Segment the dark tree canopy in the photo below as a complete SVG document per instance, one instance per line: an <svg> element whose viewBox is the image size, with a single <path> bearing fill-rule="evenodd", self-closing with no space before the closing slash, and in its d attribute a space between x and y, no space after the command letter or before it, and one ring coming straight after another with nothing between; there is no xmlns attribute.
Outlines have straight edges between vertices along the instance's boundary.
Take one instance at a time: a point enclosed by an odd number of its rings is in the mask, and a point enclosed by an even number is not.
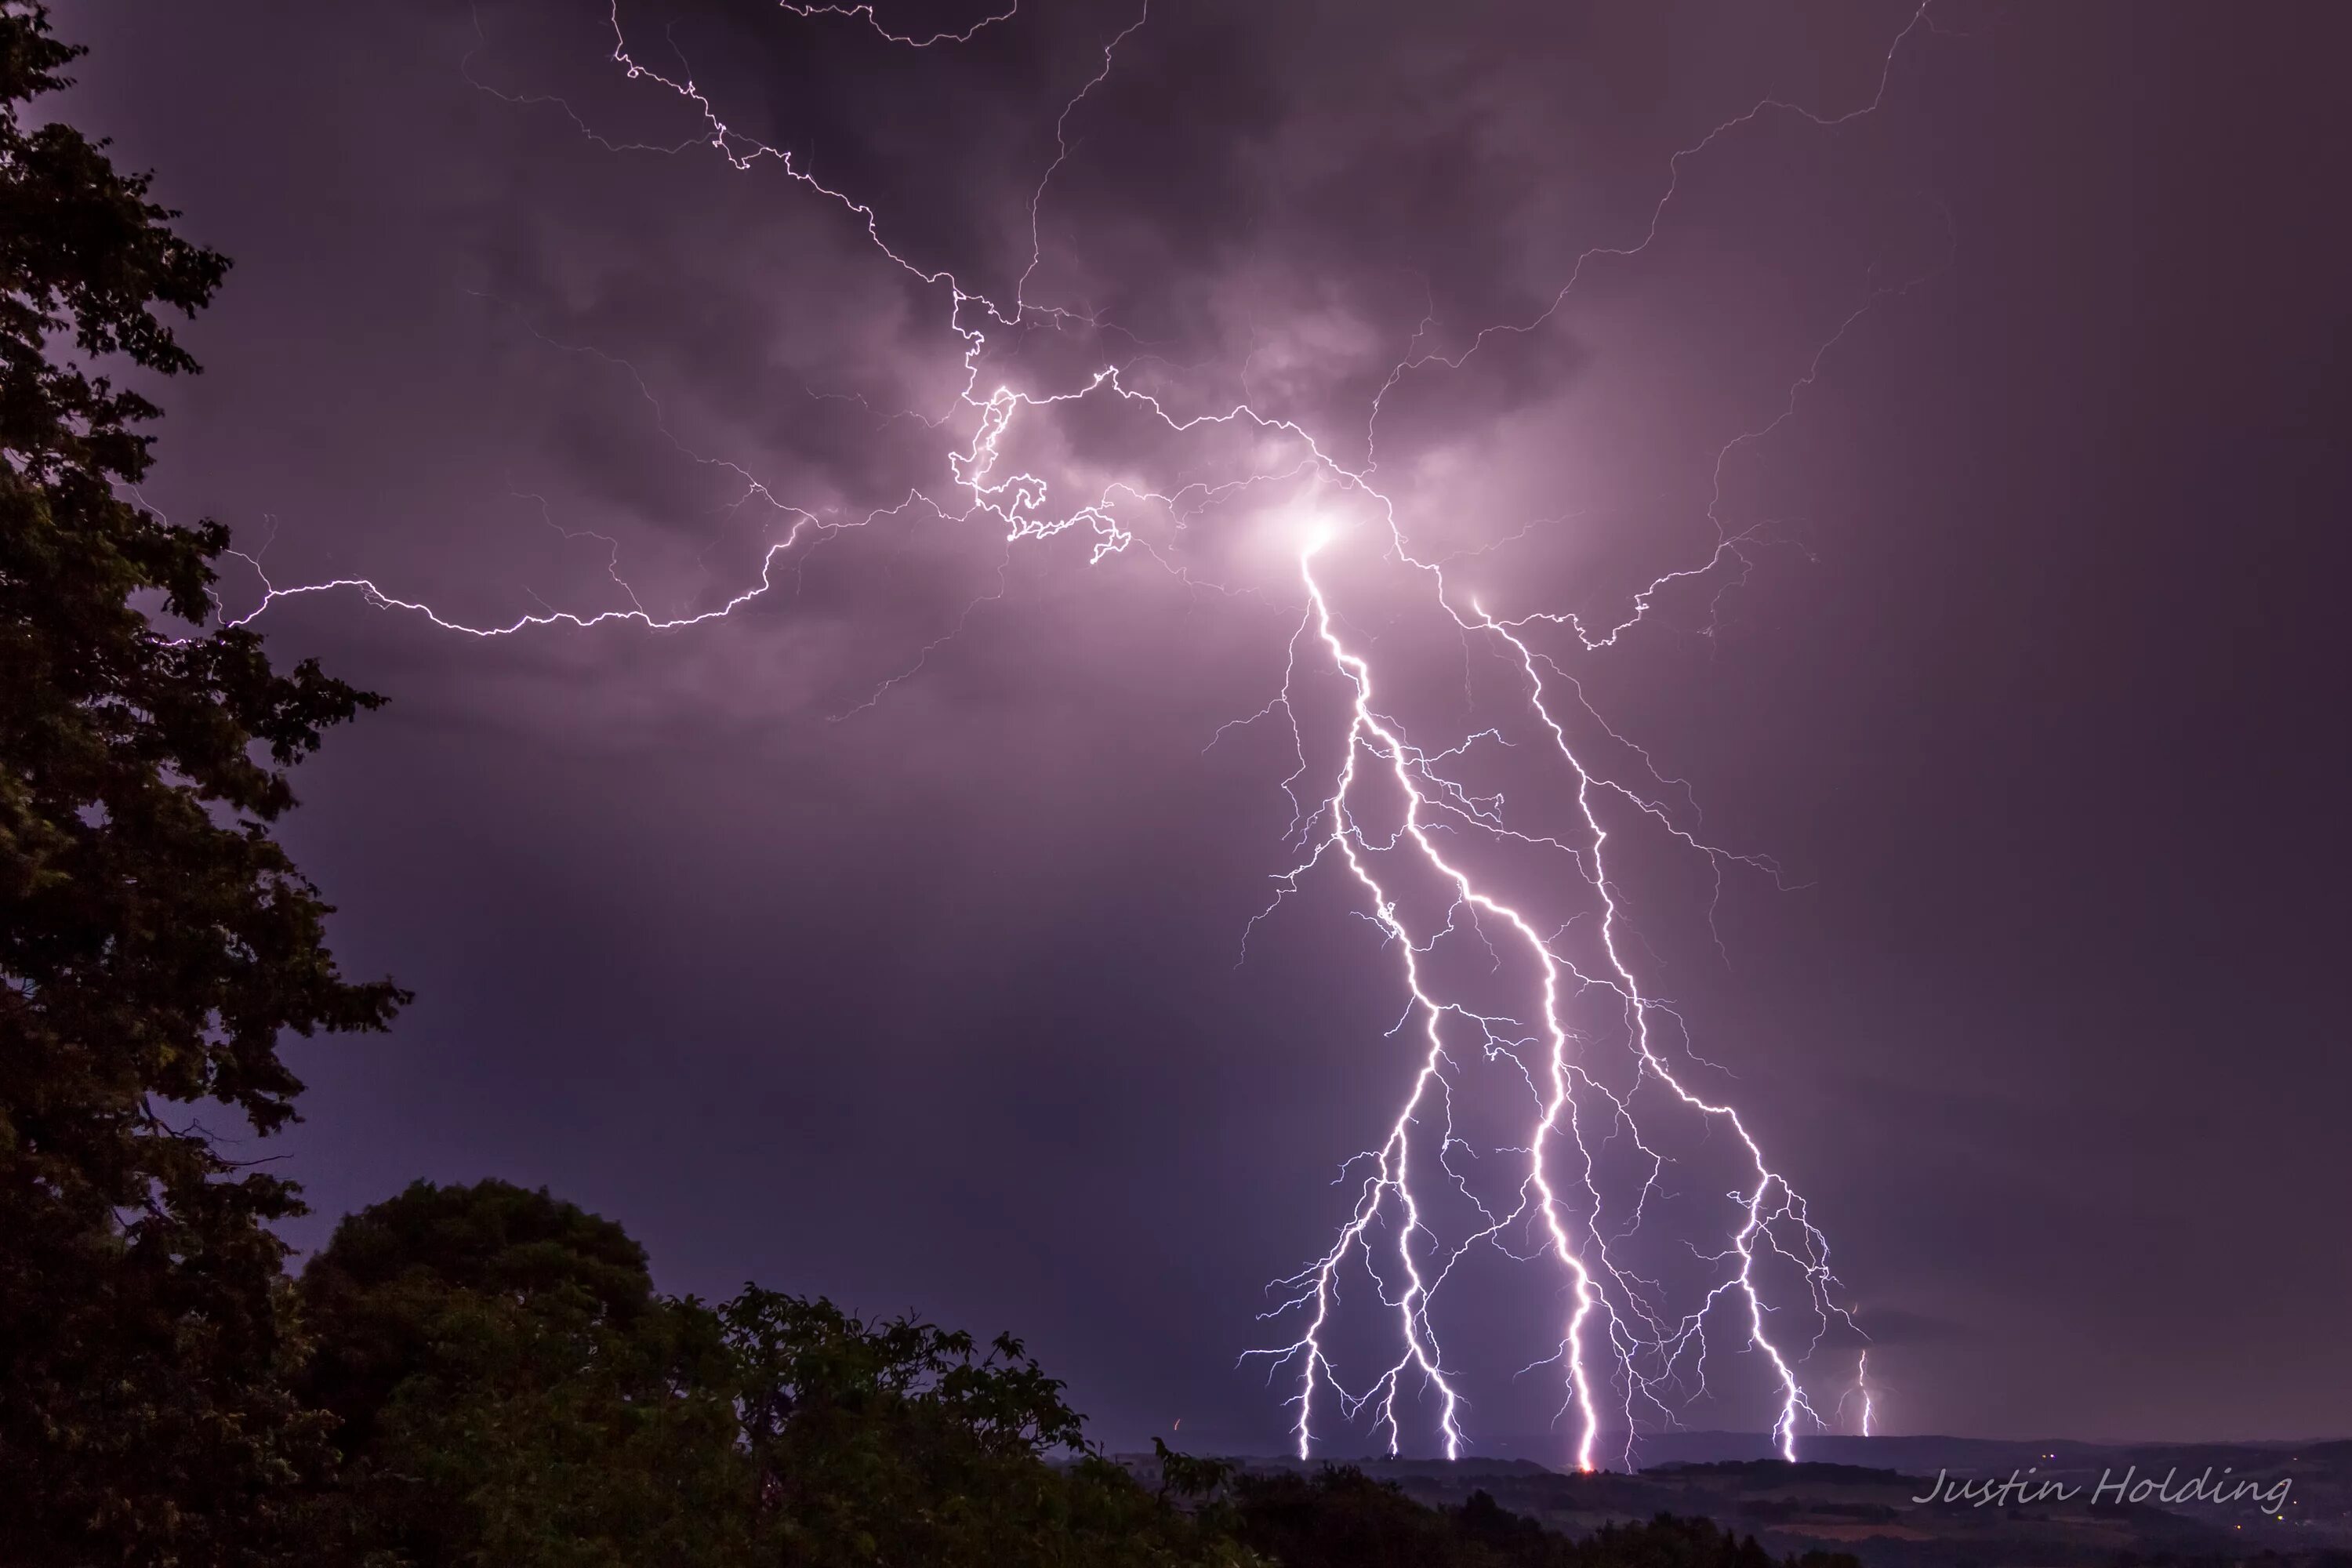
<svg viewBox="0 0 2352 1568"><path fill-rule="evenodd" d="M386 1405L413 1378L436 1376L463 1320L479 1321L487 1312L566 1343L582 1365L626 1340L656 1309L644 1250L617 1226L547 1195L491 1180L466 1187L441 1187L425 1182L340 1222L330 1245L306 1266L299 1289L307 1321L320 1342L302 1383L316 1403L337 1417L336 1444L347 1453L366 1453ZM555 1375L571 1375L578 1367L567 1363Z"/></svg>
<svg viewBox="0 0 2352 1568"><path fill-rule="evenodd" d="M1143 1489L1126 1470L1100 1457L1084 1436L1083 1421L1017 1339L1001 1335L983 1351L971 1336L907 1318L865 1321L832 1304L749 1288L720 1309L756 1489L755 1561L832 1568L914 1563L939 1568L1128 1568L1255 1562L1240 1546Z"/></svg>
<svg viewBox="0 0 2352 1568"><path fill-rule="evenodd" d="M306 1388L341 1421L341 1474L320 1501L323 1535L342 1560L383 1564L700 1568L1183 1568L1254 1563L1248 1553L1094 1454L1055 1382L1009 1337L983 1349L970 1336L905 1318L867 1321L819 1300L749 1288L719 1309L654 1293L640 1248L617 1226L547 1195L492 1181L458 1188L422 1184L348 1219L301 1276L300 1293L319 1346Z"/></svg>
<svg viewBox="0 0 2352 1568"><path fill-rule="evenodd" d="M147 187L70 127L28 124L27 110L79 52L54 38L43 7L0 3L0 1562L205 1563L263 1555L288 1475L315 1447L318 1426L286 1392L295 1338L281 1309L283 1249L266 1224L299 1210L292 1184L230 1162L199 1125L204 1114L275 1131L300 1087L277 1051L281 1033L381 1028L403 997L391 984L345 983L324 943L325 906L269 834L292 802L286 771L318 745L323 730L377 702L305 664L280 674L246 630L173 637L140 606L201 625L227 531L214 522L174 528L129 493L148 472L153 405L109 374L153 378L196 369L163 319L206 304L227 264L174 234Z"/></svg>
<svg viewBox="0 0 2352 1568"><path fill-rule="evenodd" d="M416 1184L394 1198L347 1218L301 1275L300 1294L318 1351L302 1387L339 1421L340 1474L319 1515L338 1560L387 1563L535 1565L718 1564L747 1561L751 1491L739 1447L729 1365L716 1321L706 1310L655 1295L642 1249L617 1226L547 1195L491 1180L465 1187Z"/></svg>

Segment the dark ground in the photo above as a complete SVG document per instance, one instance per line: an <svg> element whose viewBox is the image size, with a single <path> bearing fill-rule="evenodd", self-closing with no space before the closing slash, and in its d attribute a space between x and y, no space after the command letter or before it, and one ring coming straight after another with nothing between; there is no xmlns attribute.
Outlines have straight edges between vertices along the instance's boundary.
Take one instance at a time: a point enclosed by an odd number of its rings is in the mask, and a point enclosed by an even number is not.
<svg viewBox="0 0 2352 1568"><path fill-rule="evenodd" d="M1900 1438L1817 1437L1807 1445L1816 1458L1791 1466L1773 1459L1673 1458L1635 1473L1564 1474L1528 1459L1484 1458L1459 1461L1360 1459L1360 1468L1427 1504L1458 1505L1483 1489L1507 1510L1572 1535L1664 1513L1703 1516L1740 1533L1753 1533L1775 1557L1819 1550L1852 1552L1868 1568L2052 1568L2124 1562L2242 1562L2270 1553L2299 1561L2352 1560L2352 1443L2105 1446L2068 1441L2032 1443L1907 1436ZM2283 1519L2264 1515L2248 1498L2234 1502L2114 1503L2113 1484L2174 1478L2166 1489L2178 1496L2208 1467L2222 1489L2250 1479L2263 1492L2288 1479ZM1969 1479L2059 1481L2076 1492L2021 1506L1927 1500L1939 1470ZM1652 1450L1701 1455L1763 1442L1748 1434L1685 1433L1648 1440ZM1309 1468L1286 1459L1241 1460L1249 1470ZM2109 1500L2094 1505L2089 1499L2104 1477Z"/></svg>

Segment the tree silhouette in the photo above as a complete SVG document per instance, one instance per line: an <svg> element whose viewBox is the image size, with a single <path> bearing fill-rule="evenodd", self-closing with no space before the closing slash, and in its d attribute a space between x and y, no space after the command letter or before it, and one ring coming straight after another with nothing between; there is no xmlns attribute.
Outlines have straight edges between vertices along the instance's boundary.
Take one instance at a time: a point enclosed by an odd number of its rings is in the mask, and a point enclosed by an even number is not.
<svg viewBox="0 0 2352 1568"><path fill-rule="evenodd" d="M303 1272L299 1289L318 1351L301 1387L337 1418L341 1472L319 1510L323 1549L336 1561L585 1568L743 1563L751 1538L750 1471L739 1447L730 1363L711 1312L655 1294L643 1251L618 1226L541 1193L490 1180L465 1187L416 1183L396 1197L347 1217Z"/></svg>
<svg viewBox="0 0 2352 1568"><path fill-rule="evenodd" d="M299 1346L283 1308L282 1247L267 1224L300 1210L292 1184L227 1159L199 1117L226 1114L265 1134L289 1121L299 1085L277 1053L281 1032L382 1028L403 997L389 983L346 984L324 944L325 906L269 834L293 800L286 773L334 725L377 702L305 663L281 675L248 631L170 637L139 606L201 624L226 529L173 526L122 493L148 473L153 405L103 374L109 362L155 376L196 369L158 312L193 313L211 299L226 262L174 235L144 179L115 171L102 147L58 123L27 130L24 111L79 52L54 38L43 6L0 4L0 1561L196 1564L260 1561L276 1550L288 1480L317 1448L320 1426L289 1394L285 1374Z"/></svg>

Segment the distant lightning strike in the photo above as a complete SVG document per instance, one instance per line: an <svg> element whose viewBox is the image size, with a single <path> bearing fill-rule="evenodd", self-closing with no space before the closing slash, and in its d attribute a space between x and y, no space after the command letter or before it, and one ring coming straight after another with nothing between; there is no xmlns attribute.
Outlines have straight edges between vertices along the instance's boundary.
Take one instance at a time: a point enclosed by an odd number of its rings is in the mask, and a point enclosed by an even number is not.
<svg viewBox="0 0 2352 1568"><path fill-rule="evenodd" d="M1022 412L1106 395L1143 408L1174 432L1237 425L1293 443L1302 454L1289 474L1314 473L1370 501L1385 528L1388 559L1426 577L1439 610L1518 673L1528 722L1557 756L1577 811L1569 839L1507 827L1498 796L1477 796L1442 767L1482 742L1509 743L1490 729L1442 751L1423 750L1377 703L1373 660L1344 635L1317 566L1335 532L1320 523L1300 542L1295 560L1305 603L1278 696L1244 725L1280 711L1288 721L1300 763L1284 786L1299 808L1291 827L1307 858L1277 879L1276 903L1334 858L1362 891L1410 999L1395 1031L1417 1025L1420 1063L1383 1140L1342 1166L1361 1173L1350 1215L1331 1248L1295 1277L1269 1318L1303 1321L1292 1344L1248 1353L1297 1372L1292 1433L1300 1458L1310 1454L1327 1399L1343 1421L1370 1416L1395 1453L1404 1441L1402 1400L1417 1389L1434 1399L1436 1435L1449 1458L1464 1452L1465 1399L1444 1354L1433 1304L1470 1250L1526 1234L1558 1269L1563 1291L1556 1363L1575 1465L1594 1469L1612 1422L1622 1427L1628 1464L1638 1418L1674 1419L1669 1395L1705 1388L1708 1322L1724 1310L1770 1373L1775 1449L1793 1459L1800 1423L1816 1418L1798 1373L1809 1352L1776 1336L1762 1263L1794 1271L1813 1339L1847 1315L1836 1301L1826 1239L1735 1108L1688 1089L1654 1044L1654 1018L1672 1014L1643 987L1629 959L1600 800L1612 797L1710 860L1742 859L1703 842L1665 802L1589 766L1572 741L1556 688L1662 784L1680 787L1598 719L1572 679L1525 636L1537 624L1566 627L1583 652L1613 647L1668 586L1739 558L1744 537L1725 533L1707 560L1659 576L1610 627L1545 611L1500 617L1450 590L1442 564L1415 558L1393 501L1372 483L1381 404L1403 377L1432 363L1459 370L1493 334L1537 331L1565 304L1589 261L1640 256L1656 237L1686 161L1769 112L1833 129L1874 111L1884 100L1897 51L1928 15L1921 4L1890 44L1870 101L1834 118L1767 98L1671 156L1668 183L1636 244L1586 249L1541 315L1481 330L1453 357L1421 350L1426 320L1370 402L1363 468L1345 467L1307 429L1247 404L1180 416L1107 364L1059 392L979 391L990 331L1039 318L1059 327L1098 321L1025 298L1040 262L1039 208L1069 153L1068 119L1111 75L1118 48L1149 22L1149 3L1102 47L1101 65L1055 120L1055 154L1029 198L1033 250L1008 310L892 248L873 207L818 180L790 153L732 130L691 76L669 77L633 58L615 2L613 58L630 79L659 84L692 106L703 129L673 148L604 142L563 100L485 90L518 105L553 104L601 146L674 154L703 145L743 171L767 163L844 210L888 261L949 297L945 330L961 342L970 439L942 455L961 500L950 506L918 491L856 521L829 521L782 502L740 467L745 491L792 520L762 555L758 580L715 608L666 618L650 615L614 569L631 607L590 613L547 610L494 625L467 625L361 577L278 586L263 575L260 603L224 624L242 625L280 600L342 589L478 638L625 622L664 630L724 618L774 587L776 563L805 537L922 508L946 521L993 519L1010 543L1087 529L1095 562L1137 542L1120 506L1227 493L1279 475L1254 473L1168 495L1120 482L1071 510L1052 510L1045 479L1001 469L1003 441ZM1734 1137L1747 1169L1714 1250L1693 1249L1717 1277L1684 1310L1612 1253L1641 1226L1668 1162L1635 1119L1635 1098L1647 1094ZM1508 1207L1480 1201L1456 1167L1449 1026L1472 1034L1487 1060L1510 1063L1529 1092L1523 1171ZM1598 973L1582 973L1533 916L1440 842L1454 836L1566 856L1597 913ZM1425 960L1465 921L1502 965L1490 929L1534 975L1532 1022L1486 1013L1435 978ZM1395 1328L1397 1353L1369 1384L1350 1392L1329 1350L1341 1273L1354 1258L1370 1272ZM1304 648L1349 692L1336 776L1310 806L1297 791L1308 768L1298 693ZM1570 999L1599 993L1615 998L1633 1081L1613 1089L1593 1069L1592 1039L1570 1024ZM959 32L892 33L867 5L787 4L779 8L805 20L857 23L891 45L918 49L961 43L1016 16L1015 3ZM1435 930L1413 930L1388 868L1392 856L1449 891L1451 910ZM1718 502L1724 459L1787 420L1828 354L1883 289L1822 342L1774 418L1725 444L1715 461ZM1596 1149L1622 1134L1645 1173L1629 1193L1605 1194ZM1465 1236L1444 1241L1427 1215L1437 1193L1465 1200L1480 1217ZM1383 825L1362 790L1377 776L1402 806ZM1872 1420L1865 1363L1857 1371L1865 1434ZM1414 1133L1425 1123L1439 1128L1433 1152Z"/></svg>

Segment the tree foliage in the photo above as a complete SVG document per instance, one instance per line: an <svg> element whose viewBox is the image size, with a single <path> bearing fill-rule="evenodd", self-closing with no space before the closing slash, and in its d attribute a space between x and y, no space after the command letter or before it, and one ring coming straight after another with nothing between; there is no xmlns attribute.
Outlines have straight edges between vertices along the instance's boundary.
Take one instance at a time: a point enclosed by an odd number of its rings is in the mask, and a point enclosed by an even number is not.
<svg viewBox="0 0 2352 1568"><path fill-rule="evenodd" d="M299 1210L291 1184L229 1161L197 1121L209 1104L267 1133L288 1121L299 1086L277 1052L281 1032L381 1028L403 997L389 984L349 984L322 939L327 908L269 834L293 802L286 771L373 699L303 665L280 674L248 631L172 637L140 605L200 624L227 532L216 523L174 528L134 500L149 467L152 403L107 373L163 377L196 369L163 318L205 305L226 272L224 258L175 235L143 176L125 175L76 130L25 117L78 52L55 38L42 7L0 3L0 1562L233 1563L265 1552L287 1481L320 1428L289 1395L285 1375L299 1347L282 1309L282 1249L266 1224Z"/></svg>
<svg viewBox="0 0 2352 1568"><path fill-rule="evenodd" d="M757 1484L756 1561L836 1568L888 1563L959 1568L1248 1563L1248 1553L1145 1489L1094 1450L1061 1390L1013 1337L1002 1334L982 1350L971 1336L903 1317L867 1321L833 1305L750 1287L719 1310L734 1363L745 1441Z"/></svg>
<svg viewBox="0 0 2352 1568"><path fill-rule="evenodd" d="M422 1184L347 1219L301 1276L300 1295L319 1347L305 1388L339 1420L341 1474L318 1500L328 1537L347 1560L425 1568L620 1568L621 1564L739 1565L1156 1568L1251 1560L1092 1452L1061 1388L1009 1337L990 1344L906 1317L867 1321L830 1304L749 1287L720 1308L654 1293L641 1250L619 1227L549 1196L493 1181L460 1188Z"/></svg>
<svg viewBox="0 0 2352 1568"><path fill-rule="evenodd" d="M391 1563L612 1568L742 1562L751 1523L749 1474L739 1448L729 1360L715 1316L696 1305L655 1295L642 1249L617 1226L540 1193L488 1180L467 1187L416 1184L396 1197L345 1219L300 1278L301 1300L319 1349L302 1387L338 1421L339 1475L318 1511L340 1560Z"/></svg>

